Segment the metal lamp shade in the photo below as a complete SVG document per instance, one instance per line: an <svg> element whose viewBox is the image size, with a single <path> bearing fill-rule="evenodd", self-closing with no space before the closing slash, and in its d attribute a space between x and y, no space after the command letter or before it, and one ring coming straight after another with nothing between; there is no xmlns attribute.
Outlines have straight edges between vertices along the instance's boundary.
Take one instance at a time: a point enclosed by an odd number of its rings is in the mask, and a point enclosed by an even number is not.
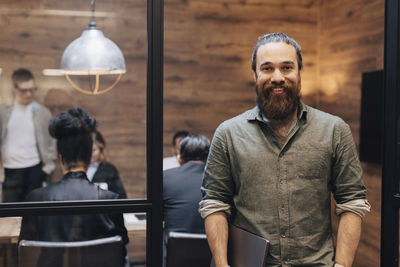
<svg viewBox="0 0 400 267"><path fill-rule="evenodd" d="M125 65L125 61L122 53L118 46L112 41L104 36L104 34L99 30L95 28L89 28L83 32L81 36L69 44L62 55L61 64L61 68L64 73L75 75L87 75L89 70L89 74L106 74L109 72L112 74L125 73L126 70Z"/></svg>
<svg viewBox="0 0 400 267"><path fill-rule="evenodd" d="M69 44L62 55L61 64L61 70L56 72L62 73L73 88L83 93L93 95L102 94L112 89L120 80L122 76L126 71L124 58L122 53L118 46L112 41L104 36L104 34L94 26L89 28L83 32L81 36ZM95 84L93 88L83 89L80 87L71 79L70 75L95 75ZM104 89L100 89L100 75L111 75L113 74L118 76L112 85ZM55 71L51 70L47 73Z"/></svg>

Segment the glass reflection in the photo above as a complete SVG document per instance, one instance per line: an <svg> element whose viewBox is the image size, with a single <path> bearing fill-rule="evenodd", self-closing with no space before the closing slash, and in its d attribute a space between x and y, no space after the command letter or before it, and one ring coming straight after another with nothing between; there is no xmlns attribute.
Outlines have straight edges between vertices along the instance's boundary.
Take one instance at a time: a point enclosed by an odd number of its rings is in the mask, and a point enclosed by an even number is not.
<svg viewBox="0 0 400 267"><path fill-rule="evenodd" d="M48 126L44 121L73 106L82 106L98 119L101 132L107 142L108 162L113 164L118 171L119 179L123 185L123 198L146 198L146 110L147 34L147 1L102 1L96 8L96 19L98 28L111 34L109 38L119 45L126 58L127 72L115 88L106 94L95 96L81 94L72 88L63 77L42 75L42 69L58 69L64 47L82 33L82 26L87 24L88 16L78 10L87 10L89 3L84 1L66 2L61 5L59 1L51 0L44 5L35 2L28 6L6 3L0 4L4 16L8 17L14 10L18 10L14 20L10 21L8 25L12 30L5 32L2 46L7 48L9 59L19 58L18 62L12 59L7 69L3 66L0 84L4 90L0 91L0 112L5 115L5 106L25 105L33 101L48 111L42 123L35 130L46 133ZM24 161L24 165L6 165L11 169L36 166L39 171L33 177L38 178L31 188L36 188L59 181L63 174L56 154L45 151L41 148L51 148L50 144L42 146L42 134L35 142L42 150L37 153L40 157ZM22 202L31 189L24 178L18 179L0 179L4 188L2 202ZM34 75L33 79L23 80L13 80L12 73L21 67L28 70ZM92 76L81 76L74 82L83 87L96 83ZM114 75L101 77L101 83L106 87L115 80ZM3 115L1 121L3 138L8 121ZM19 173L7 173L7 176L23 176ZM8 137L17 139L18 135L8 133ZM8 194L10 190L18 191L17 194ZM24 42L18 41L14 38L24 38ZM27 133L26 129L16 133ZM15 32L23 34L18 37ZM109 183L100 182L102 186ZM20 127L27 127L26 123ZM31 148L35 147L31 141ZM21 151L13 149L9 151Z"/></svg>

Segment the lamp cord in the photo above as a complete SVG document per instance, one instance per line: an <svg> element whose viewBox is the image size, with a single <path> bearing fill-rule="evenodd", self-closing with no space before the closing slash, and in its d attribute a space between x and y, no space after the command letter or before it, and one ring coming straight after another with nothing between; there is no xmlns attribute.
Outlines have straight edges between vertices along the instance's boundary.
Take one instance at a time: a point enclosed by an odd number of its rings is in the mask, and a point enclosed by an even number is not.
<svg viewBox="0 0 400 267"><path fill-rule="evenodd" d="M95 0L91 0L91 5L92 9L91 7L92 14L91 19L89 23L89 28L96 28L95 15Z"/></svg>
<svg viewBox="0 0 400 267"><path fill-rule="evenodd" d="M95 6L95 0L91 0L92 12L92 18L94 18Z"/></svg>

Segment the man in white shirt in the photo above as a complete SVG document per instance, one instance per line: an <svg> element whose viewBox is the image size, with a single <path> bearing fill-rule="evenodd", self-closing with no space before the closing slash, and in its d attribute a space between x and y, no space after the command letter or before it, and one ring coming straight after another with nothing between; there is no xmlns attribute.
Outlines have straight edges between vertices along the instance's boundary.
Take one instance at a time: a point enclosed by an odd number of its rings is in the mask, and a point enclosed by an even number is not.
<svg viewBox="0 0 400 267"><path fill-rule="evenodd" d="M189 132L184 130L180 130L182 131L177 131L174 135L172 141L172 146L173 156L169 157L163 158L163 171L166 170L174 168L180 167L177 157L179 153L180 147L179 149L179 144L182 139L189 135Z"/></svg>
<svg viewBox="0 0 400 267"><path fill-rule="evenodd" d="M46 178L55 168L55 162L57 157L55 140L51 138L48 132L48 126L51 118L51 114L49 110L35 101L34 99L36 87L33 75L28 69L18 69L12 73L13 91L15 97L13 105L0 104L1 150L1 161L4 168L4 180L2 188L2 198L3 202L14 202L23 201L28 193L36 188L41 187Z"/></svg>

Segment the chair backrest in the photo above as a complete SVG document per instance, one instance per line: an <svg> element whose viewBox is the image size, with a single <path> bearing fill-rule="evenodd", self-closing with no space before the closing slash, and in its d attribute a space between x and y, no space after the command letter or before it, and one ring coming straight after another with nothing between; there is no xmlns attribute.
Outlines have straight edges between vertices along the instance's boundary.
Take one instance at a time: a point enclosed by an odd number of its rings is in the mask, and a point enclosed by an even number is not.
<svg viewBox="0 0 400 267"><path fill-rule="evenodd" d="M167 267L205 267L209 266L212 258L210 249L209 248L206 236L205 234L182 233L174 232L170 232L168 236L167 253Z"/></svg>
<svg viewBox="0 0 400 267"><path fill-rule="evenodd" d="M54 242L42 241L20 240L18 247L18 260L19 267L72 267L122 267L124 263L124 253L121 235L93 240L72 242Z"/></svg>

